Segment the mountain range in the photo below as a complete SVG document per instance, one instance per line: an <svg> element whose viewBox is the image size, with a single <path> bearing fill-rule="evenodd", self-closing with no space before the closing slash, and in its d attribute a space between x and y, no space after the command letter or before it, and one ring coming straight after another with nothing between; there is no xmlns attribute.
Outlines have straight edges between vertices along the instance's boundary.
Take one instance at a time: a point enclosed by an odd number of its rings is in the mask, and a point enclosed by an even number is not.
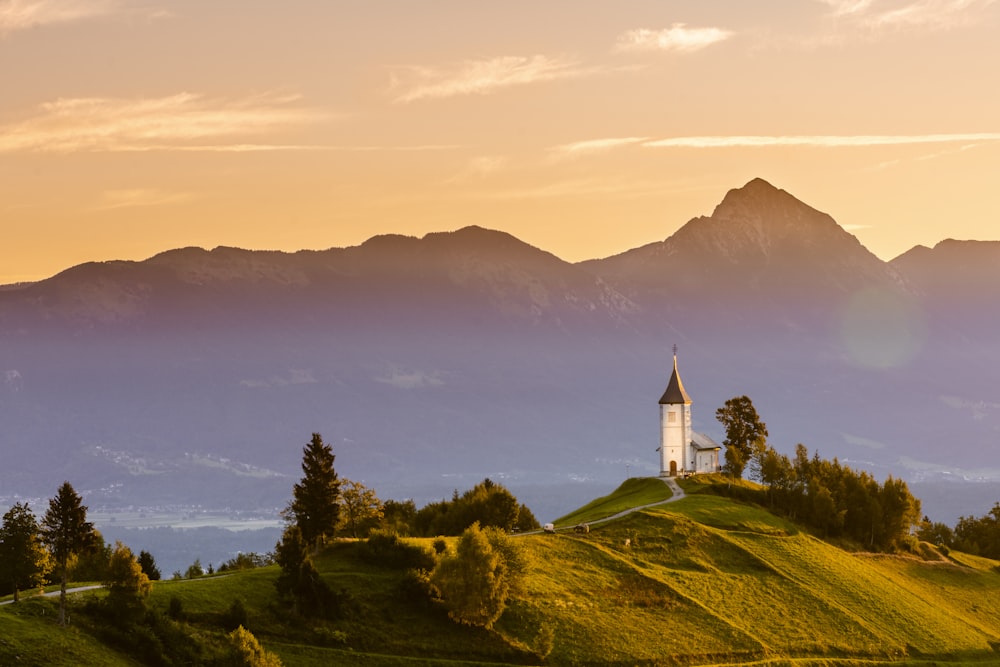
<svg viewBox="0 0 1000 667"><path fill-rule="evenodd" d="M382 498L437 500L487 477L502 480L544 519L594 496L595 485L657 472L657 399L669 379L674 344L684 385L693 399L694 427L722 441L714 411L732 396L749 395L769 428L773 446L789 454L798 442L859 467L904 478L935 499L924 508L937 520L985 512L1000 489L1000 398L996 386L1000 355L1000 242L946 240L883 262L831 218L759 178L727 193L712 215L693 219L668 238L607 258L572 264L503 232L474 227L420 237L377 236L356 247L289 253L228 248L171 250L140 262L86 263L39 282L0 287L0 446L6 458L0 473L0 497L44 497L66 478L101 506L196 505L242 511L282 506L298 473L302 447L316 431L333 444L339 473L374 487Z"/></svg>

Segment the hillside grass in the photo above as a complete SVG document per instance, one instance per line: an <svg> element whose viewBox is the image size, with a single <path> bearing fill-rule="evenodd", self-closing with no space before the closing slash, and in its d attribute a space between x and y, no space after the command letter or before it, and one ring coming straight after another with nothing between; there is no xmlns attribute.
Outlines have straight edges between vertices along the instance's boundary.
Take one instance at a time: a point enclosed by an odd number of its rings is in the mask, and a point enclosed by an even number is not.
<svg viewBox="0 0 1000 667"><path fill-rule="evenodd" d="M953 552L947 559L928 546L924 551L934 559L844 551L761 509L704 492L707 480L687 481L685 498L591 527L591 532L524 535L516 538L531 562L529 575L492 631L451 622L442 607L419 595L405 571L381 567L366 556L361 542L336 542L315 559L323 578L344 602L344 616L333 620L303 619L292 615L275 597L276 566L197 579L157 582L148 603L163 614L180 604L183 626L194 636L221 646L234 600L246 609L246 624L265 648L277 654L286 665L443 666L534 664L753 665L811 667L858 665L1000 665L1000 563ZM55 601L36 599L0 608L0 664L136 664L88 636L83 622L64 630L55 625ZM669 489L659 480L629 480L615 492L563 518L569 524L615 513L621 508L660 501ZM72 603L78 610L89 593ZM429 548L431 540L412 540Z"/></svg>
<svg viewBox="0 0 1000 667"><path fill-rule="evenodd" d="M625 510L666 500L673 496L670 487L659 478L629 478L609 495L598 498L553 522L558 529L604 519Z"/></svg>

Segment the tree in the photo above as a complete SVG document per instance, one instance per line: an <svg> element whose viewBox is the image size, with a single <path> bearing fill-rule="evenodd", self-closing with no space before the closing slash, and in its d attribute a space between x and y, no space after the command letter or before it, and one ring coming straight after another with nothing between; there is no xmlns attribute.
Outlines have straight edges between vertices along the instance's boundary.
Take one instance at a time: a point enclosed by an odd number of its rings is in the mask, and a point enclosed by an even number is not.
<svg viewBox="0 0 1000 667"><path fill-rule="evenodd" d="M242 667L281 667L282 663L277 656L263 648L251 632L241 625L228 635L233 652L232 665Z"/></svg>
<svg viewBox="0 0 1000 667"><path fill-rule="evenodd" d="M724 470L735 478L742 478L745 467L751 463L753 476L760 478L760 457L766 452L766 439L768 435L766 425L761 420L749 397L744 395L727 400L722 408L717 409L716 416L725 428L726 436L723 443L726 448Z"/></svg>
<svg viewBox="0 0 1000 667"><path fill-rule="evenodd" d="M3 516L0 528L0 580L12 588L15 603L19 601L19 590L41 587L50 566L49 556L42 542L39 526L28 504L17 503Z"/></svg>
<svg viewBox="0 0 1000 667"><path fill-rule="evenodd" d="M490 628L502 614L509 594L518 588L527 568L527 563L521 551L521 545L516 543L506 534L495 528L481 529L477 522L461 533L455 555L447 555L440 559L431 576L431 584L438 589L452 619L464 624Z"/></svg>
<svg viewBox="0 0 1000 667"><path fill-rule="evenodd" d="M383 517L383 504L378 498L374 490L366 487L362 484L345 478L341 483L340 526L354 538L365 536L380 523Z"/></svg>
<svg viewBox="0 0 1000 667"><path fill-rule="evenodd" d="M275 547L275 560L281 568L281 573L275 583L280 597L292 600L293 612L308 616L323 615L332 610L334 601L332 593L315 568L308 553L308 547L298 526L293 525L286 528L280 541Z"/></svg>
<svg viewBox="0 0 1000 667"><path fill-rule="evenodd" d="M151 590L152 584L131 550L118 540L112 550L104 583L108 593L105 603L119 622L134 620L145 607L145 601Z"/></svg>
<svg viewBox="0 0 1000 667"><path fill-rule="evenodd" d="M156 564L155 559L151 553L141 549L137 560L144 574L152 581L157 581L161 579L161 573Z"/></svg>
<svg viewBox="0 0 1000 667"><path fill-rule="evenodd" d="M86 520L87 507L82 504L82 500L67 480L58 490L56 496L49 501L49 508L42 520L42 538L48 546L60 579L59 624L65 626L65 609L67 576L70 559L74 556L86 551L94 544L95 534L93 524Z"/></svg>
<svg viewBox="0 0 1000 667"><path fill-rule="evenodd" d="M335 457L330 446L324 443L320 434L313 433L311 441L304 447L302 464L303 478L293 487L293 499L287 511L287 516L291 517L301 532L302 539L309 545L318 549L325 537L334 535L339 521L340 503L340 483L333 466Z"/></svg>
<svg viewBox="0 0 1000 667"><path fill-rule="evenodd" d="M398 535L404 536L411 534L414 528L414 521L417 511L415 503L411 498L404 501L389 500L385 501L383 505L383 527L388 530Z"/></svg>

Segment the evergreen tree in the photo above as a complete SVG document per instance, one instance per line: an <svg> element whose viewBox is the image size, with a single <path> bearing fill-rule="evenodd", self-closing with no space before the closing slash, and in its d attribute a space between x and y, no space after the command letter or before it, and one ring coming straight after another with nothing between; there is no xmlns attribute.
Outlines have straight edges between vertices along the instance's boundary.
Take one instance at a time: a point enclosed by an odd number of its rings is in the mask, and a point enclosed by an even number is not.
<svg viewBox="0 0 1000 667"><path fill-rule="evenodd" d="M65 626L65 610L67 575L71 557L86 551L94 544L95 534L93 524L86 520L87 507L82 504L82 499L68 482L64 482L54 498L50 499L49 508L42 520L42 538L48 546L60 579L59 624Z"/></svg>
<svg viewBox="0 0 1000 667"><path fill-rule="evenodd" d="M306 543L314 548L318 548L325 537L334 535L339 521L340 505L340 482L333 466L335 457L330 446L324 443L320 434L314 433L310 442L304 447L302 464L303 478L293 487L293 499L287 511L301 532L302 538Z"/></svg>
<svg viewBox="0 0 1000 667"><path fill-rule="evenodd" d="M17 503L3 516L0 528L0 581L12 588L15 603L19 601L19 591L41 587L50 565L49 555L42 542L39 526L27 503Z"/></svg>
<svg viewBox="0 0 1000 667"><path fill-rule="evenodd" d="M280 542L275 547L275 561L281 568L281 573L275 583L280 597L291 600L294 612L308 616L323 615L331 611L334 601L332 593L317 571L309 556L307 544L303 538L301 531L296 525L286 527Z"/></svg>
<svg viewBox="0 0 1000 667"><path fill-rule="evenodd" d="M766 451L766 439L768 435L766 424L762 422L750 398L744 395L727 400L722 408L717 409L716 416L725 428L726 436L723 443L726 448L724 470L734 478L742 478L745 467L750 464L753 477L760 478L760 459Z"/></svg>
<svg viewBox="0 0 1000 667"><path fill-rule="evenodd" d="M156 564L155 559L151 553L141 549L137 560L144 574L152 581L157 581L161 579L161 573Z"/></svg>

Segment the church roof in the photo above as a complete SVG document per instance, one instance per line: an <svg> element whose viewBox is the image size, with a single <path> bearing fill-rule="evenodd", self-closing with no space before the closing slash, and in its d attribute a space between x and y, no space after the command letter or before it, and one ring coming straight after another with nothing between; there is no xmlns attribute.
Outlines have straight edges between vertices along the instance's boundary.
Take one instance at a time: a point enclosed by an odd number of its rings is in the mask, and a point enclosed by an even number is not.
<svg viewBox="0 0 1000 667"><path fill-rule="evenodd" d="M706 435L698 432L693 432L692 435L691 444L699 451L722 449L720 445L716 443L713 439Z"/></svg>
<svg viewBox="0 0 1000 667"><path fill-rule="evenodd" d="M659 401L659 404L691 404L692 402L685 390L679 376L677 368L677 359L675 353L674 360L673 371L666 389Z"/></svg>

